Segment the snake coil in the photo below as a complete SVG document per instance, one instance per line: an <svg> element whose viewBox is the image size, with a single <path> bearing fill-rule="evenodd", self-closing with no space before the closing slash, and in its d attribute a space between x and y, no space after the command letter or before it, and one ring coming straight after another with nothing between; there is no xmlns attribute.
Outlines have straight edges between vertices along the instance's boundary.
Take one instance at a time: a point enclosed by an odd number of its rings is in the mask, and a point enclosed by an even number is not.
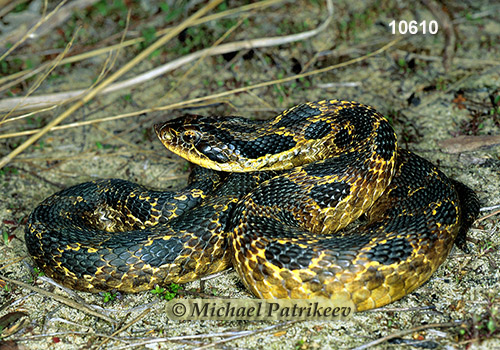
<svg viewBox="0 0 500 350"><path fill-rule="evenodd" d="M321 297L352 301L359 311L381 306L403 297L425 282L445 259L456 240L464 245L466 233L479 213L479 202L474 192L466 186L448 178L428 161L408 151L398 148L396 135L386 119L371 107L354 102L324 100L295 106L267 121L252 121L239 117L222 118L198 116L183 117L155 126L156 133L167 149L202 167L193 172L187 187L177 192L155 191L124 180L99 180L70 187L44 200L29 216L25 237L29 252L46 274L72 288L94 292L113 289L130 292L152 289L156 284L184 283L224 269L233 264L248 289L260 298L306 298ZM364 214L365 222L355 229L349 225Z"/></svg>

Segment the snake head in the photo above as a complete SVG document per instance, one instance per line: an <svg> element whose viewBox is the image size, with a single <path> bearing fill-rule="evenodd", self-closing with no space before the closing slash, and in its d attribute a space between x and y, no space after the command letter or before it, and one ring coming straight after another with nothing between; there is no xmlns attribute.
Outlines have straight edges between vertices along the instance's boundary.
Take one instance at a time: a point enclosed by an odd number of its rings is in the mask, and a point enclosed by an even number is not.
<svg viewBox="0 0 500 350"><path fill-rule="evenodd" d="M211 117L190 115L155 125L155 130L160 140L167 149L191 162L206 168L220 171L237 172L276 170L288 169L320 159L325 148L321 145L325 142L326 137L307 137L299 132L305 128L304 123L298 123L304 119L302 115L285 125L277 126L272 125L267 121L257 121L235 116L221 117ZM323 123L326 127L330 128L329 124Z"/></svg>
<svg viewBox="0 0 500 350"><path fill-rule="evenodd" d="M211 169L221 171L235 171L232 164L237 161L238 153L234 146L226 140L221 140L223 133L218 127L221 121L216 118L212 117L190 115L179 118L160 124L154 126L157 135L161 142L167 149L193 163Z"/></svg>

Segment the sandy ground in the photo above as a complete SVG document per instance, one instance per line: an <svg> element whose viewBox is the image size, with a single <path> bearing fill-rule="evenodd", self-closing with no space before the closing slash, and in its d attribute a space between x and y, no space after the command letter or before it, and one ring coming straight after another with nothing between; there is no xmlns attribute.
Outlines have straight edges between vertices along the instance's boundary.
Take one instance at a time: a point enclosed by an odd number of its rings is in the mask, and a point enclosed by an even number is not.
<svg viewBox="0 0 500 350"><path fill-rule="evenodd" d="M457 141L446 148L440 142L462 135L499 135L500 119L498 103L495 110L491 102L499 97L500 75L498 44L500 40L499 6L487 1L471 1L466 5L449 5L447 11L452 17L457 49L447 71L443 67L442 56L446 43L441 21L438 35L409 35L386 51L361 62L296 81L247 91L197 108L150 113L132 118L50 132L6 167L1 175L0 229L11 238L0 242L0 283L5 282L0 291L0 316L22 316L15 321L0 323L0 348L51 349L97 348L122 349L188 349L200 347L262 349L299 349L352 348L389 335L397 335L392 341L382 343L378 348L399 348L404 341L419 341L422 348L500 348L500 328L499 213L486 218L491 211L483 211L469 234L470 254L455 249L429 281L413 293L377 312L364 312L339 322L301 322L293 323L234 321L171 321L164 315L166 301L149 292L121 295L107 304L102 295L64 291L42 279L33 281L33 263L24 244L24 223L31 210L43 199L65 186L100 178L116 177L163 189L182 187L188 178L186 162L166 151L152 132L152 124L188 113L269 118L285 108L305 101L332 98L354 100L374 106L391 120L399 137L400 144L438 164L446 174L469 185L476 191L484 208L500 204L500 146L494 145L463 150L464 142ZM306 41L238 53L233 57L214 56L204 59L164 98L171 86L191 68L191 64L131 89L99 97L82 107L64 123L95 119L229 90L242 86L293 75L302 69L308 71L345 61L374 51L394 39L388 24L393 20L431 20L435 17L423 4L417 4L413 10L396 1L367 5L343 1L335 4L333 22L322 32ZM298 1L281 4L251 16L225 41L230 41L297 32L316 27L328 15L323 2ZM42 85L36 94L84 88L95 78L103 58L99 57L93 62L66 67L61 77ZM200 284L199 280L183 286L184 291L233 298L250 298L234 270ZM56 300L54 294L89 305L116 322L111 322ZM37 115L29 124L18 123L16 131L42 126L66 107ZM175 52L144 63L129 74L136 74L177 57ZM22 138L0 139L2 157L21 142ZM2 133L13 132L10 128L0 126ZM6 279L25 282L28 286L19 285ZM43 294L29 286L35 286L47 292ZM213 22L202 27L212 31Z"/></svg>

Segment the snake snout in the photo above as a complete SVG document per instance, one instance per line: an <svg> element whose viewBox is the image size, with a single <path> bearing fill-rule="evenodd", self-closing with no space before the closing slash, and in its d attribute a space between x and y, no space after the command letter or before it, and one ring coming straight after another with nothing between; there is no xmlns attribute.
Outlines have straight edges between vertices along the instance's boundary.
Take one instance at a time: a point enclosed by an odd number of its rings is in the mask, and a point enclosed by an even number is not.
<svg viewBox="0 0 500 350"><path fill-rule="evenodd" d="M165 142L172 141L174 137L174 136L171 129L168 125L168 121L167 123L160 124L156 124L154 125L154 129L156 133L158 138L162 141L162 144L165 140Z"/></svg>

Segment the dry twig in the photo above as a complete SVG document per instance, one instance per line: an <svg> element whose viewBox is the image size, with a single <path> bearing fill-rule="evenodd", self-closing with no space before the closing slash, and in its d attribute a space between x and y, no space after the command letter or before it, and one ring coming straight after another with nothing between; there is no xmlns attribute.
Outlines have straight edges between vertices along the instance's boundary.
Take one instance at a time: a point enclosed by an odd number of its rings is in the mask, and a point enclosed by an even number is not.
<svg viewBox="0 0 500 350"><path fill-rule="evenodd" d="M22 282L2 276L0 276L1 279L6 281L20 286L24 288L35 292L48 297L64 304L71 307L82 311L86 313L102 319L110 323L115 324L117 323L117 321L104 314L100 313L84 304L79 303L72 300L56 294L49 292L45 290Z"/></svg>
<svg viewBox="0 0 500 350"><path fill-rule="evenodd" d="M408 334L420 331L431 328L447 328L460 326L464 321L458 321L460 322L436 323L428 324L397 332L378 339L367 343L357 347L350 349L353 350L361 350L369 348L387 341L392 339L399 338Z"/></svg>

